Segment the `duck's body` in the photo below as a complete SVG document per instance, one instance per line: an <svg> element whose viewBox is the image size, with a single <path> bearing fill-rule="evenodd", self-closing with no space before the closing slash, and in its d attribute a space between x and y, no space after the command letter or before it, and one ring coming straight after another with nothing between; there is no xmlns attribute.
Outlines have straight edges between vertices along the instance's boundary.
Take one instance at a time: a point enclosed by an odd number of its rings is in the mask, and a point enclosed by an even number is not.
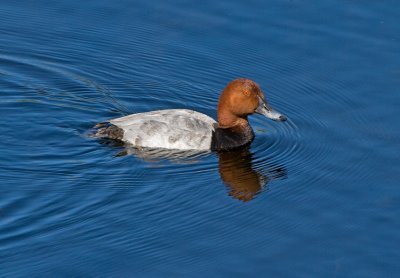
<svg viewBox="0 0 400 278"><path fill-rule="evenodd" d="M123 117L110 120L109 123L117 127L122 130L120 138L115 138L139 147L158 148L161 146L168 149L175 149L188 150L192 149L201 150L209 150L211 145L212 137L217 122L207 115L195 111L184 109L170 109L166 110L160 110L142 113L134 114Z"/></svg>
<svg viewBox="0 0 400 278"><path fill-rule="evenodd" d="M195 111L184 109L174 109L160 110L129 115L124 117L113 119L95 126L96 130L95 137L117 139L130 144L136 147L159 148L183 150L223 150L230 149L250 143L255 136L247 120L247 116L257 112L273 119L282 121L286 119L284 116L272 110L267 104L261 91L256 83L247 79L238 79L230 82L221 95L218 107L218 122L206 115Z"/></svg>

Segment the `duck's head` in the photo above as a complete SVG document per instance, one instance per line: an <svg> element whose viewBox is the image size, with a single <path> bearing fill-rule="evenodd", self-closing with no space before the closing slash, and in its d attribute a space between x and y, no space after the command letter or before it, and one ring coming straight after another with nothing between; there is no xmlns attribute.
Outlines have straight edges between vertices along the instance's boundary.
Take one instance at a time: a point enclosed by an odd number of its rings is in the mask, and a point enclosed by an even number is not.
<svg viewBox="0 0 400 278"><path fill-rule="evenodd" d="M248 125L247 116L256 113L261 114L275 121L286 121L287 117L274 110L273 110L266 100L258 84L251 80L243 78L232 80L228 85L227 85L221 94L218 106L218 123L221 128L227 128L237 126Z"/></svg>

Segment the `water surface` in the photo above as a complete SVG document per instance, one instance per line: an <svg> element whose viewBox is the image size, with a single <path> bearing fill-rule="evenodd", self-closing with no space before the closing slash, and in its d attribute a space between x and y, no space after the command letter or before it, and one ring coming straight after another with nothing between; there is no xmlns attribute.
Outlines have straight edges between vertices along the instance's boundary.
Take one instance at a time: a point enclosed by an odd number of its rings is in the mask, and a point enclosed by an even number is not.
<svg viewBox="0 0 400 278"><path fill-rule="evenodd" d="M399 116L400 59L399 55L400 5L395 1L249 1L206 1L199 3L180 1L3 1L0 10L0 185L0 277L250 277L395 277L400 274L399 259L400 201L398 152L400 139ZM260 84L272 106L289 117L289 122L275 123L257 115L250 119L257 137L250 147L227 153L176 154L144 153L134 149L88 138L87 131L97 122L129 114L159 109L186 108L202 112L215 118L217 99L227 82L238 77L248 77Z"/></svg>

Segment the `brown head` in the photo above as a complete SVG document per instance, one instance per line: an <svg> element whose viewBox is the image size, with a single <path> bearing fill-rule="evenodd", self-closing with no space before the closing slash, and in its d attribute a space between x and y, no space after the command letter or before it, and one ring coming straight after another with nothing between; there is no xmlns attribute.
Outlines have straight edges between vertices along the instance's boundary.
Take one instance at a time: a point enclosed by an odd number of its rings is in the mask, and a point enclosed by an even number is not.
<svg viewBox="0 0 400 278"><path fill-rule="evenodd" d="M264 98L264 95L258 84L251 80L243 78L232 80L228 85L227 85L221 94L218 106L218 122L220 128L241 127L248 125L248 115L258 113L277 121L285 121L286 117L272 109Z"/></svg>

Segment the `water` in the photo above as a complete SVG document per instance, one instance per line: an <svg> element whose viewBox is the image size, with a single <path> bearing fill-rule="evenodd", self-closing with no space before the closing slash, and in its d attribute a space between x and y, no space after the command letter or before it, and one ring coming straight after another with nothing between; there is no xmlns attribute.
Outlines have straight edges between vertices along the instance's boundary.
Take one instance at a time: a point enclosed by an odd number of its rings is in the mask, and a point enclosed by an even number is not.
<svg viewBox="0 0 400 278"><path fill-rule="evenodd" d="M395 1L245 1L205 1L200 3L176 1L2 1L0 8L0 182L0 277L250 277L395 277L400 275L399 228L400 198L398 153L400 140L399 115L400 59L399 55L400 5ZM142 153L107 142L96 141L86 136L86 131L97 122L132 113L167 108L190 108L215 117L216 101L225 84L236 77L249 77L261 85L272 106L291 118L287 123L275 123L258 116L250 118L257 137L250 148L224 154L210 153L194 154L184 157L178 154Z"/></svg>

